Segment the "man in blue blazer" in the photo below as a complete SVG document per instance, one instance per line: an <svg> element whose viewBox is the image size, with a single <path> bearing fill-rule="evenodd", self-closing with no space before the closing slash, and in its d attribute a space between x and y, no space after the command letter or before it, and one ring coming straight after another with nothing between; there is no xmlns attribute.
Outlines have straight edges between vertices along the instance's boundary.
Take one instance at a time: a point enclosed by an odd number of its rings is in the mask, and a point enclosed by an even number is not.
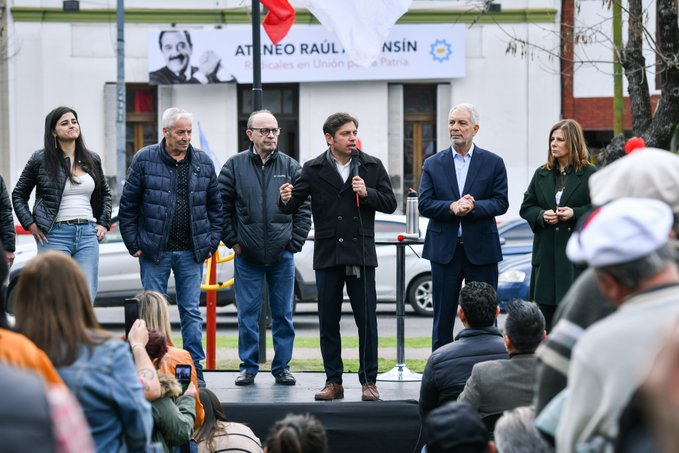
<svg viewBox="0 0 679 453"><path fill-rule="evenodd" d="M448 129L452 146L425 160L420 185L419 212L430 219L425 239L423 256L431 262L433 287L434 316L432 334L432 350L451 342L462 280L486 282L496 288L498 276L497 265L502 256L495 216L504 214L508 208L508 195L506 170L502 158L473 144L473 139L479 129L478 113L476 107L470 104L461 104L452 108L449 114Z"/></svg>

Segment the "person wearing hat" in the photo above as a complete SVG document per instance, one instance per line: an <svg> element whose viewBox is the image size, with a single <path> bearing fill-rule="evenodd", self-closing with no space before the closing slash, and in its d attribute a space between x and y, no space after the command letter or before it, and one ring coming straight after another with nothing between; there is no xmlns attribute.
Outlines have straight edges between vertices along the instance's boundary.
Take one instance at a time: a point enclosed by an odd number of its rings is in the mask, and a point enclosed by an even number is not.
<svg viewBox="0 0 679 453"><path fill-rule="evenodd" d="M641 365L656 353L679 314L679 271L674 261L674 249L670 239L674 218L672 211L665 203L654 199L632 198L621 198L594 210L569 240L566 251L572 262L585 262L594 269L598 286L603 294L616 308L616 312L590 327L584 334L574 348L568 373L568 396L557 428L556 443L558 451L572 451L596 446L597 451L612 449L618 434L619 417L637 388L641 385L645 378Z"/></svg>
<svg viewBox="0 0 679 453"><path fill-rule="evenodd" d="M431 411L424 421L423 426L423 437L426 443L423 453L446 453L450 452L465 453L495 453L494 444L489 441L489 433L479 413L470 404L458 402L450 402Z"/></svg>
<svg viewBox="0 0 679 453"><path fill-rule="evenodd" d="M588 269L575 281L560 303L554 318L554 327L550 334L537 351L538 361L536 371L536 389L534 402L536 414L540 414L546 405L561 391L566 387L568 370L572 349L585 330L591 325L614 312L615 308L601 292L598 286L594 270ZM675 217L674 232L679 234L679 193L679 156L663 150L643 147L595 172L589 180L592 202L594 206L601 206L613 200L624 197L643 198L650 198L663 201L671 207Z"/></svg>

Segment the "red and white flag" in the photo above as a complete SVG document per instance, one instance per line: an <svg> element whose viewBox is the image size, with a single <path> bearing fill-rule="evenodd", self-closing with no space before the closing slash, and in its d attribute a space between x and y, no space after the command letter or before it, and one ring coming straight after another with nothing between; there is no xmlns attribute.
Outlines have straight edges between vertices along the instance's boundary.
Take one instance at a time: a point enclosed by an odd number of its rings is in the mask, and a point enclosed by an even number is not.
<svg viewBox="0 0 679 453"><path fill-rule="evenodd" d="M323 26L336 36L349 56L352 62L360 66L369 67L379 56L383 44L397 20L406 13L413 0L301 0L300 5L306 7L319 21Z"/></svg>
<svg viewBox="0 0 679 453"><path fill-rule="evenodd" d="M278 44L288 33L295 19L295 10L290 4L288 0L261 0L261 3L267 8L268 12L263 22L263 26L268 36L274 44Z"/></svg>

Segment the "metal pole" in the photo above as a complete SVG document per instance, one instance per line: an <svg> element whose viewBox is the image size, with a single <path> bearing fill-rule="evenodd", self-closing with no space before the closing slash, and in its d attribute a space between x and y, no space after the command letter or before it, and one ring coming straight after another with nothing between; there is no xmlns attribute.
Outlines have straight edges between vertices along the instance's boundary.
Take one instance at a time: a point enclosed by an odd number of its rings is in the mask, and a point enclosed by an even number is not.
<svg viewBox="0 0 679 453"><path fill-rule="evenodd" d="M614 136L624 132L623 113L624 108L623 93L623 69L620 60L620 55L623 50L622 33L622 9L621 0L615 0L613 3L613 23L614 81Z"/></svg>
<svg viewBox="0 0 679 453"><path fill-rule="evenodd" d="M253 58L253 81L252 94L253 112L262 109L262 95L261 72L261 50L260 27L260 0L252 0L252 24Z"/></svg>
<svg viewBox="0 0 679 453"><path fill-rule="evenodd" d="M216 369L216 290L208 290L206 293L206 329L207 339L206 369L211 370ZM216 277L216 269L218 252L215 252L210 259L208 285L215 285L217 280Z"/></svg>
<svg viewBox="0 0 679 453"><path fill-rule="evenodd" d="M397 247L396 266L396 318L397 324L396 337L396 347L397 353L396 366L389 371L378 375L377 381L420 381L423 375L410 371L405 363L405 349L404 345L405 339L405 258L405 251L406 243L401 242L393 244Z"/></svg>
<svg viewBox="0 0 679 453"><path fill-rule="evenodd" d="M116 173L116 204L118 204L122 195L126 169L126 101L125 78L125 69L124 60L125 56L124 25L124 0L117 0L117 10L116 14L117 24L117 71L116 94L116 154L117 158Z"/></svg>

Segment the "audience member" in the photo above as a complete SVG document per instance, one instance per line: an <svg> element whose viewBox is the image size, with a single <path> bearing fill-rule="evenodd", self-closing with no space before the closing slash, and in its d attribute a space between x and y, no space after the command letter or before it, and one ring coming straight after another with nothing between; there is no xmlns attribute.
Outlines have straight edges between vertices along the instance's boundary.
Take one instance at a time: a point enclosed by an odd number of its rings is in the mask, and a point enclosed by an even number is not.
<svg viewBox="0 0 679 453"><path fill-rule="evenodd" d="M220 401L212 391L206 388L200 388L199 393L200 399L205 410L205 420L201 427L195 431L194 438L197 443L198 453L208 453L218 451L240 451L250 453L262 453L262 447L259 438L246 425L229 421L223 411Z"/></svg>
<svg viewBox="0 0 679 453"><path fill-rule="evenodd" d="M56 252L46 252L32 260L24 267L16 289L16 320L18 329L45 351L65 383L77 398L85 413L98 451L143 450L147 445L152 431L152 419L150 405L145 399L130 351L130 346L103 330L97 322L91 304L87 281L77 264L67 255ZM144 349L144 344L132 343L132 349ZM143 321L138 320L136 325L145 328Z"/></svg>
<svg viewBox="0 0 679 453"><path fill-rule="evenodd" d="M321 423L313 416L309 414L301 415L289 414L284 418L276 422L270 431L266 441L265 453L328 453L327 439L325 429Z"/></svg>
<svg viewBox="0 0 679 453"><path fill-rule="evenodd" d="M154 424L152 441L161 445L164 452L170 453L172 446L179 446L187 443L192 437L195 420L195 403L196 387L191 383L182 396L182 389L174 375L159 373L162 393L160 397L151 402ZM145 348L154 365L156 370L159 370L161 363L167 352L167 346L166 339L163 334L155 330L149 330L149 340Z"/></svg>
<svg viewBox="0 0 679 453"><path fill-rule="evenodd" d="M422 379L419 404L421 418L424 419L429 411L449 401L455 401L463 389L475 364L489 360L508 359L502 335L495 325L499 311L497 293L492 286L484 282L469 282L460 291L458 315L465 328L455 337L455 341L441 347L432 353L427 362Z"/></svg>
<svg viewBox="0 0 679 453"><path fill-rule="evenodd" d="M172 337L172 331L170 323L167 299L160 293L156 291L143 291L135 296L139 301L139 315L146 323L148 329L158 331L164 335L167 345L167 353L161 363L159 371L168 375L175 376L177 364L187 364L191 365L191 381L196 388L198 388L198 381L196 371L190 353L186 350L175 347ZM202 425L204 417L204 410L197 393L195 394L195 430Z"/></svg>
<svg viewBox="0 0 679 453"><path fill-rule="evenodd" d="M4 291L0 291L0 363L5 363L20 369L25 369L37 373L43 380L45 384L52 385L63 386L64 383L47 356L44 351L39 348L30 340L23 335L12 330L7 319L6 306L6 299ZM9 269L7 261L0 259L0 281L5 281L8 275ZM5 250L0 242L0 257Z"/></svg>
<svg viewBox="0 0 679 453"><path fill-rule="evenodd" d="M541 436L535 425L535 412L533 406L523 406L504 412L495 425L494 434L494 440L497 451L501 453L552 453L554 450Z"/></svg>
<svg viewBox="0 0 679 453"><path fill-rule="evenodd" d="M423 438L426 444L422 452L431 453L495 453L494 445L489 442L489 433L479 413L469 404L458 402L449 402L431 411L423 421Z"/></svg>
<svg viewBox="0 0 679 453"><path fill-rule="evenodd" d="M0 450L15 453L31 452L88 453L95 451L89 428L79 405L64 385L52 385L46 388L45 383L40 376L29 370L20 370L9 364L0 363L0 386L3 390L3 397L0 401L0 437L2 444Z"/></svg>
<svg viewBox="0 0 679 453"><path fill-rule="evenodd" d="M536 353L538 357L535 405L537 415L541 412L547 403L566 387L567 376L572 348L589 326L612 313L615 308L604 296L599 289L594 271L590 268L577 279L562 300L554 319L555 325L549 336ZM676 176L679 172L679 156L663 150L649 148L637 150L598 171L589 180L590 191L593 205L598 207L620 197L651 198L663 201L671 207L676 219L679 212L679 180ZM674 232L679 235L679 222L675 222Z"/></svg>
<svg viewBox="0 0 679 453"><path fill-rule="evenodd" d="M534 351L545 337L545 320L536 303L517 300L508 302L505 324L504 340L509 359L487 361L474 365L471 375L457 401L469 402L484 417L488 415L499 414L506 410L530 404L532 400L535 375L535 359Z"/></svg>
<svg viewBox="0 0 679 453"><path fill-rule="evenodd" d="M574 451L581 448L610 449L617 438L620 415L645 378L640 365L650 356L656 355L668 330L679 314L679 271L674 261L674 250L669 238L674 221L671 209L663 202L651 199L622 198L607 204L593 212L578 231L573 234L567 246L568 257L575 262L586 262L594 269L599 287L606 298L617 308L616 312L587 329L574 348L568 375L568 396L557 429L556 444L558 451Z"/></svg>

